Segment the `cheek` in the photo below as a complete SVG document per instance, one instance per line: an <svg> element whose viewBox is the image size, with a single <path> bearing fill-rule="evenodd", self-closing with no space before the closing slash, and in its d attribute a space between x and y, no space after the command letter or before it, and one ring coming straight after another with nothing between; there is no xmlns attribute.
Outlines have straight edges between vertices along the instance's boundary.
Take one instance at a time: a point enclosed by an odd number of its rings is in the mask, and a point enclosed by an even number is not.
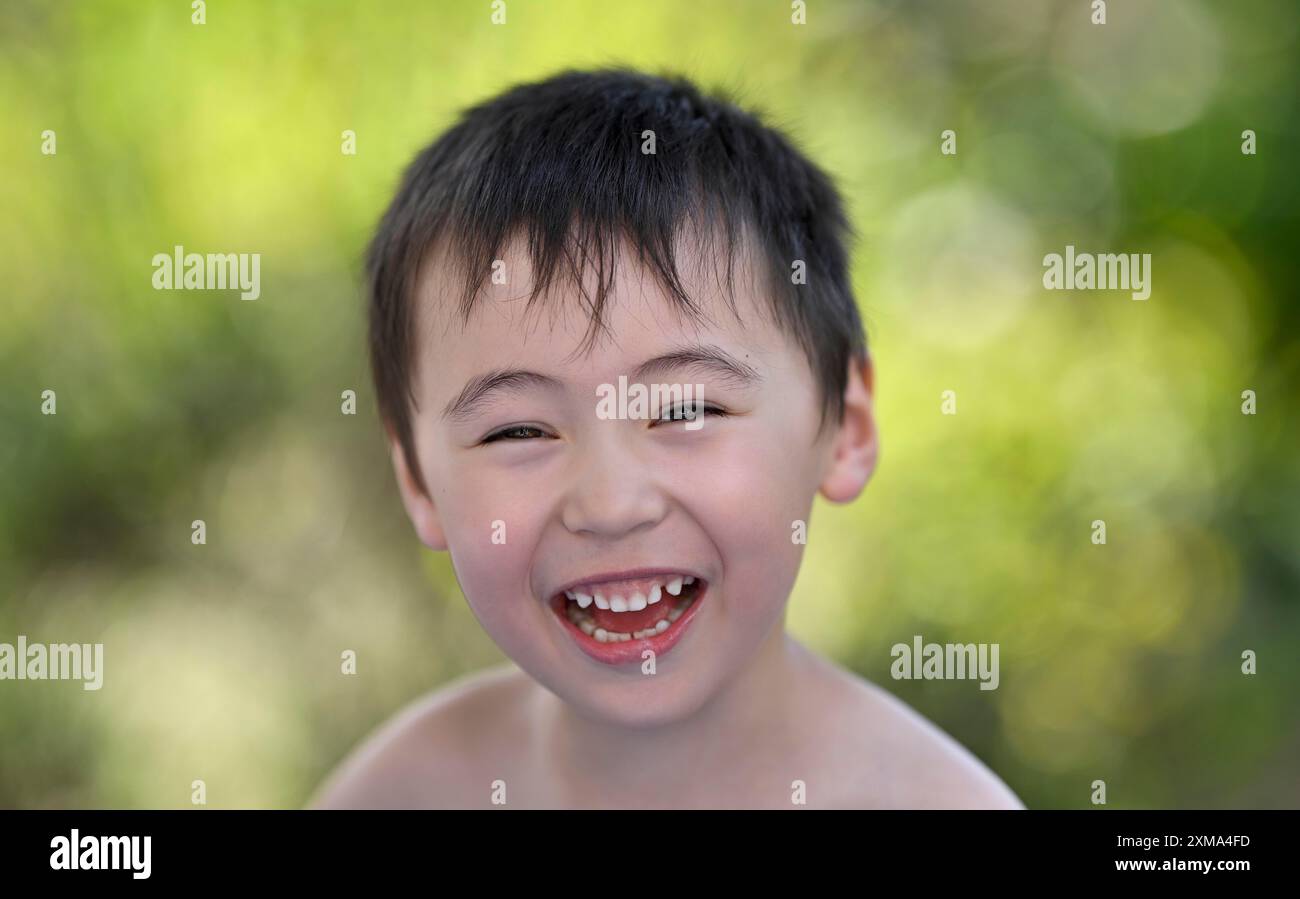
<svg viewBox="0 0 1300 899"><path fill-rule="evenodd" d="M448 473L441 496L439 512L457 577L476 616L488 629L510 628L524 619L519 606L533 601L529 589L529 563L541 524L538 518L544 504L531 499L526 488L527 480L464 470Z"/></svg>
<svg viewBox="0 0 1300 899"><path fill-rule="evenodd" d="M734 609L770 610L771 603L779 607L792 586L804 545L794 542L795 522L803 522L799 530L804 532L815 487L813 448L802 439L776 429L761 427L762 422L733 429L722 442L697 456L678 474L677 492L721 555L729 604Z"/></svg>
<svg viewBox="0 0 1300 899"><path fill-rule="evenodd" d="M769 415L724 422L715 440L693 456L683 475L691 479L689 495L707 502L710 515L729 524L727 532L744 538L746 544L771 544L775 536L789 542L792 521L805 518L817 487L818 451L811 438L816 424L804 415Z"/></svg>

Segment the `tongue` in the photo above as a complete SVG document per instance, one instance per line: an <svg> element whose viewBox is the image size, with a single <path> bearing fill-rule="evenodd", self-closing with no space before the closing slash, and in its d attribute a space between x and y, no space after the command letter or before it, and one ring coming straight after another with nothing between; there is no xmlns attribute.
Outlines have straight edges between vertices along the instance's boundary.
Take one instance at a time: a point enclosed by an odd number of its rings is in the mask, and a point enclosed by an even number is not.
<svg viewBox="0 0 1300 899"><path fill-rule="evenodd" d="M653 627L658 621L667 617L678 598L664 592L660 601L638 612L615 612L598 608L593 604L588 606L586 611L593 619L597 626L609 631L632 634L636 631Z"/></svg>

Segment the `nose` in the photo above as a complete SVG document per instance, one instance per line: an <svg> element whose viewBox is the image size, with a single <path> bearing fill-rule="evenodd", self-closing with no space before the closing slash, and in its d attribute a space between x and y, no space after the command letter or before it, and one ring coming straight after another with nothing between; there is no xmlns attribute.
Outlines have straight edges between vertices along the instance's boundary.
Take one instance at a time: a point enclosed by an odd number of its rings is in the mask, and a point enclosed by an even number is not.
<svg viewBox="0 0 1300 899"><path fill-rule="evenodd" d="M612 438L592 444L582 454L575 454L575 463L562 506L562 523L571 533L606 538L618 538L640 530L651 528L667 515L668 501L649 466Z"/></svg>

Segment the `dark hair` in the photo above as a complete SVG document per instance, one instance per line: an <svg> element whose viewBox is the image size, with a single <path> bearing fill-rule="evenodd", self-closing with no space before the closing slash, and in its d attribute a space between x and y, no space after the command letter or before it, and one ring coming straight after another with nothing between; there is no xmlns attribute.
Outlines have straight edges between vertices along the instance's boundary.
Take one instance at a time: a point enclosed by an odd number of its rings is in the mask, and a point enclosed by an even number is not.
<svg viewBox="0 0 1300 899"><path fill-rule="evenodd" d="M721 96L706 96L686 79L615 69L565 73L513 88L464 112L460 120L413 160L378 228L367 254L371 366L382 420L400 442L417 484L425 489L413 446L410 410L416 405L412 385L412 293L421 265L436 242L444 245L465 279L459 312L467 318L503 244L518 236L529 249L534 275L529 305L561 276L567 278L590 313L592 341L603 327L603 311L621 245L631 247L683 311L700 314L679 273L674 245L688 226L701 240L723 239L729 289L737 247L752 247L776 321L791 332L809 360L821 392L823 427L829 410L840 421L849 359L866 357L865 337L849 283L846 246L852 232L831 179L797 150L788 139ZM797 259L805 264L805 283L796 284L790 274ZM643 152L646 131L653 132L654 154ZM584 274L594 269L595 289L587 289Z"/></svg>

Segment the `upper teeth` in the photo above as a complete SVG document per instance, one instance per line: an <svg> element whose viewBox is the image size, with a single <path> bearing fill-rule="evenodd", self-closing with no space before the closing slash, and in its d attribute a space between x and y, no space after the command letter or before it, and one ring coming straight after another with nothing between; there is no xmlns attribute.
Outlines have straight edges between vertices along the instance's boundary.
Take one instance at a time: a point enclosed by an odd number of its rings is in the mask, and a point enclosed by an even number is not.
<svg viewBox="0 0 1300 899"><path fill-rule="evenodd" d="M635 592L626 597L620 594L612 594L608 596L597 590L589 594L578 590L566 590L565 594L567 598L576 602L580 608L586 609L594 602L597 608L615 612L640 611L661 601L663 589L673 596L679 596L684 585L693 584L696 579L692 576L675 576L662 585L655 582L647 593Z"/></svg>

